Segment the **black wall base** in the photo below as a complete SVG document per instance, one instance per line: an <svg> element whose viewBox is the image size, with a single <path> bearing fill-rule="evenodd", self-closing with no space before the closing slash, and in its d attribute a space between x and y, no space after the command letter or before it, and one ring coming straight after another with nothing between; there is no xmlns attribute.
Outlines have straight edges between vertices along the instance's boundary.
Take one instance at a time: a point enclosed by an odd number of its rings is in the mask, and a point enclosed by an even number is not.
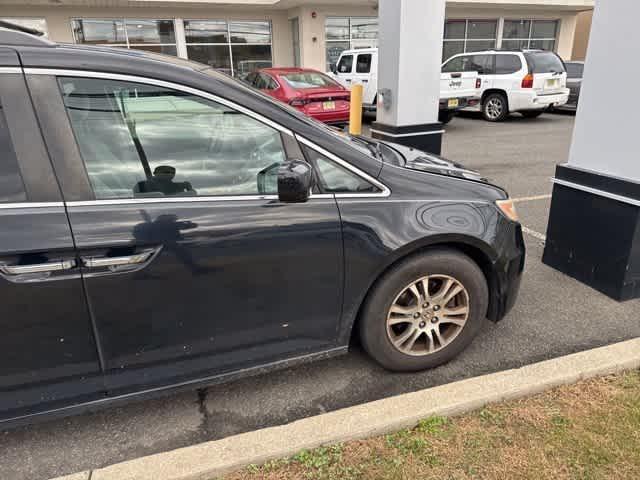
<svg viewBox="0 0 640 480"><path fill-rule="evenodd" d="M439 155L442 149L442 136L444 132L441 123L426 124L398 127L375 122L371 126L372 137L377 139L400 144L418 149L427 152Z"/></svg>
<svg viewBox="0 0 640 480"><path fill-rule="evenodd" d="M562 165L557 167L546 242L543 258L544 263L566 274L619 301L640 298L640 184Z"/></svg>

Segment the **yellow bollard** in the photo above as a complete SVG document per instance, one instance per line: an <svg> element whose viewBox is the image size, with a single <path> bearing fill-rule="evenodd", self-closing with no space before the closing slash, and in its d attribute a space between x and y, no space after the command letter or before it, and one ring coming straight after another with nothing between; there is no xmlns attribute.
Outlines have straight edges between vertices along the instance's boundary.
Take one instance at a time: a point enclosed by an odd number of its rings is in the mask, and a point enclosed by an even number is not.
<svg viewBox="0 0 640 480"><path fill-rule="evenodd" d="M360 83L352 86L351 90L350 105L349 133L352 135L361 135L362 131L362 115L363 93L363 87Z"/></svg>

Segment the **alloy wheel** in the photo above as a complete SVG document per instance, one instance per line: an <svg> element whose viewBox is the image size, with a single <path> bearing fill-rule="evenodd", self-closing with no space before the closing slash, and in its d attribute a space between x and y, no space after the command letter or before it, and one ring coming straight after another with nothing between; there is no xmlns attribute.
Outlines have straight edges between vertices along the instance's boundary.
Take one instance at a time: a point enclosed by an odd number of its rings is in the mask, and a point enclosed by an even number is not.
<svg viewBox="0 0 640 480"><path fill-rule="evenodd" d="M386 322L388 339L397 350L407 355L416 356L430 355L441 350L450 344L460 333L463 329L469 316L469 295L463 284L451 276L443 275L430 275L414 281L402 289L393 302L388 312Z"/></svg>
<svg viewBox="0 0 640 480"><path fill-rule="evenodd" d="M485 107L486 113L489 118L493 120L500 118L503 113L504 107L502 100L494 97L490 99L487 103Z"/></svg>

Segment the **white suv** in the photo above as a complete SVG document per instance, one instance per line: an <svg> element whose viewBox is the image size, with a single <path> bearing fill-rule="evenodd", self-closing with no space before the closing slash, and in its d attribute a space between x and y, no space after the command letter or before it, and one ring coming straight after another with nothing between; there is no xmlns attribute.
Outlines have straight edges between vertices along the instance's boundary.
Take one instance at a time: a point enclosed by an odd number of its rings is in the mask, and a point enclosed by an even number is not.
<svg viewBox="0 0 640 480"><path fill-rule="evenodd" d="M373 112L377 110L378 86L378 48L368 48L364 49L346 50L342 52L336 64L332 68L332 75L339 83L348 88L357 84L363 84L363 107L365 111ZM475 106L479 103L478 93L481 83L476 71L466 70L468 71L457 70L441 74L440 87L439 121L446 124L452 119L456 111L466 107Z"/></svg>
<svg viewBox="0 0 640 480"><path fill-rule="evenodd" d="M477 71L481 79L481 87L479 93L481 100L479 106L486 120L494 122L503 121L511 112L520 112L524 117L535 118L551 107L563 105L568 102L569 90L566 86L567 76L564 64L558 55L552 52L539 50L501 51L490 50L456 55L450 58L443 66L443 72Z"/></svg>

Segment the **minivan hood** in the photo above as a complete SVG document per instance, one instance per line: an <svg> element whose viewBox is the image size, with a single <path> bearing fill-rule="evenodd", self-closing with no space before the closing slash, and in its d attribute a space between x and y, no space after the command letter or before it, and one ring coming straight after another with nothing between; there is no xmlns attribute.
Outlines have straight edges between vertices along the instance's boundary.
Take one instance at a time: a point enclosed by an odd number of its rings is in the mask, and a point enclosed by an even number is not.
<svg viewBox="0 0 640 480"><path fill-rule="evenodd" d="M395 143L384 142L392 148L399 152L406 160L404 167L408 169L440 174L460 178L488 183L490 182L479 173L473 170L468 169L459 163L448 160L436 155Z"/></svg>

